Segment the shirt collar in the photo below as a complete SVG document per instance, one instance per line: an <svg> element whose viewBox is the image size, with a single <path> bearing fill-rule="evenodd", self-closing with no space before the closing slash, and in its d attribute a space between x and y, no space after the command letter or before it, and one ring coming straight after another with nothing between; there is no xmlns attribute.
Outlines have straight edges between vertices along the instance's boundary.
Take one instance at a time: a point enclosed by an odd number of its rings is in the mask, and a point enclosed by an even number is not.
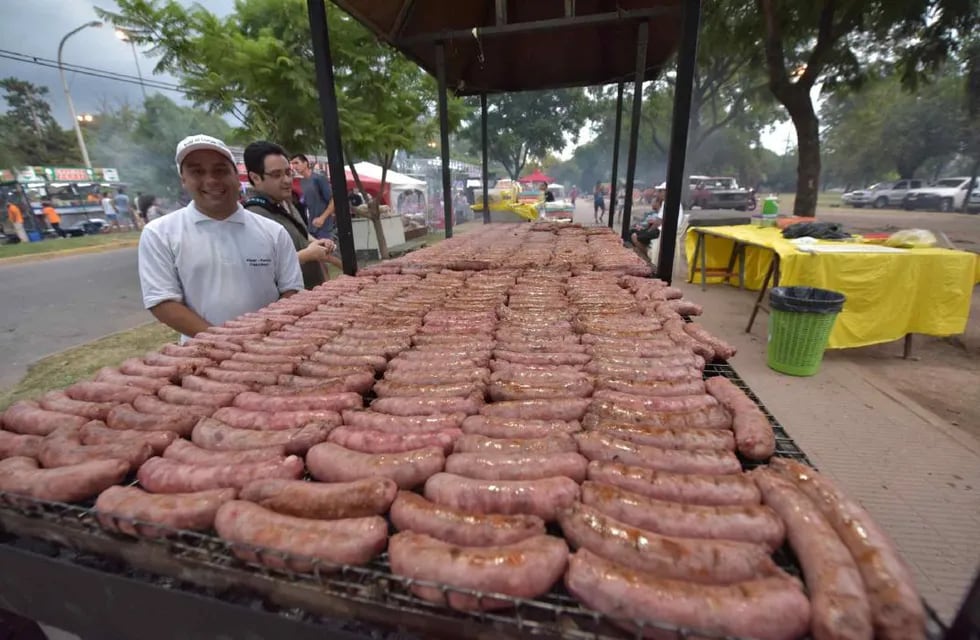
<svg viewBox="0 0 980 640"><path fill-rule="evenodd" d="M237 211L223 221L216 220L204 214L197 209L193 201L187 206L192 219L195 224L206 221L213 222L235 223L244 225L246 222L246 212L239 202Z"/></svg>

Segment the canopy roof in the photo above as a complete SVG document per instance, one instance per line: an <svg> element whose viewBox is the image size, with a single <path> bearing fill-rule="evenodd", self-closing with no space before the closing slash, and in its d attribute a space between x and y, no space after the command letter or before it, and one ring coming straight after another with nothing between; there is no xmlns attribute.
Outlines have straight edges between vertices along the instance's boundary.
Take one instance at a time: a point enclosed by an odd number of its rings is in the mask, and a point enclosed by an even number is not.
<svg viewBox="0 0 980 640"><path fill-rule="evenodd" d="M389 169L385 175L386 183L396 187L423 187L426 185L425 181L417 179L407 175ZM354 164L357 173L361 177L367 176L379 182L382 175L382 167L372 163L364 161Z"/></svg>
<svg viewBox="0 0 980 640"><path fill-rule="evenodd" d="M437 42L445 42L447 88L461 95L596 85L632 79L636 68L637 23L647 22L648 39L645 80L654 80L677 47L681 29L681 0L452 0L332 0L380 38L396 47L434 76L437 70Z"/></svg>
<svg viewBox="0 0 980 640"><path fill-rule="evenodd" d="M546 175L538 168L530 174L519 178L519 182L524 183L539 183L544 182L549 184L555 180L551 177Z"/></svg>

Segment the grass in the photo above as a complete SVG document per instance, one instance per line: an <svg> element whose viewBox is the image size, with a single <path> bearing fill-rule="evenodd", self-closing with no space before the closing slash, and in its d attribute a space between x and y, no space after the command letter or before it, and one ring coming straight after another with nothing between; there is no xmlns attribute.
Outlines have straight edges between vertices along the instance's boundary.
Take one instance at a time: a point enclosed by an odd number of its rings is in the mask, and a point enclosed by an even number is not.
<svg viewBox="0 0 980 640"><path fill-rule="evenodd" d="M59 252L71 249L109 245L138 240L140 232L134 231L93 235L88 235L75 238L51 238L38 242L21 243L10 245L0 245L0 259L21 256Z"/></svg>
<svg viewBox="0 0 980 640"><path fill-rule="evenodd" d="M30 366L24 378L13 387L0 392L0 409L17 400L35 397L53 389L60 389L82 379L89 377L102 367L116 365L127 358L141 355L166 343L176 341L178 334L162 324L154 322L127 331L119 332L47 357Z"/></svg>

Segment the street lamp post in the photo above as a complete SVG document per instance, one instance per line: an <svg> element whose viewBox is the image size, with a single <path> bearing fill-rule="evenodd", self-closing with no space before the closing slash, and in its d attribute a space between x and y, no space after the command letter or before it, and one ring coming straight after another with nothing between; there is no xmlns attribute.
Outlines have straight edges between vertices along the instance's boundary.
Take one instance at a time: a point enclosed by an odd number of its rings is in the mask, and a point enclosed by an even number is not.
<svg viewBox="0 0 980 640"><path fill-rule="evenodd" d="M138 57L134 41L127 32L122 29L116 29L115 34L121 41L130 43L135 64L144 101L145 104L147 97L140 66L138 61Z"/></svg>
<svg viewBox="0 0 980 640"><path fill-rule="evenodd" d="M88 169L92 169L92 165L88 153L79 121L74 106L66 79L62 62L62 53L65 42L72 36L82 30L89 27L101 27L103 23L100 21L91 21L82 25L67 33L61 40L58 49L57 59L59 71L71 118L84 164Z"/></svg>

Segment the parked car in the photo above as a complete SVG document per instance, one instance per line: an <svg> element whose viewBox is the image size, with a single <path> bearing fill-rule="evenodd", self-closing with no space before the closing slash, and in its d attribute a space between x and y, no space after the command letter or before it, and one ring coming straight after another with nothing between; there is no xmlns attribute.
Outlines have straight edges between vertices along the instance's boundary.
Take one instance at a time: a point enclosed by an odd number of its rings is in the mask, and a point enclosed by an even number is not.
<svg viewBox="0 0 980 640"><path fill-rule="evenodd" d="M971 180L971 177L954 177L941 179L932 185L919 189L910 191L903 202L904 208L908 210L918 209L935 210L946 212L962 209Z"/></svg>
<svg viewBox="0 0 980 640"><path fill-rule="evenodd" d="M85 235L96 235L103 232L108 227L108 223L103 219L97 218L81 221L63 229L71 237L79 237Z"/></svg>
<svg viewBox="0 0 980 640"><path fill-rule="evenodd" d="M733 209L744 211L750 207L752 196L751 192L747 189L740 187L734 177L691 176L691 205L707 209Z"/></svg>
<svg viewBox="0 0 980 640"><path fill-rule="evenodd" d="M846 205L858 208L869 206L880 209L889 206L901 206L910 190L922 188L926 183L920 179L903 179L897 181L883 182L872 185L866 189L856 190L844 193L841 198L842 202Z"/></svg>
<svg viewBox="0 0 980 640"><path fill-rule="evenodd" d="M968 200L966 209L968 213L980 213L980 189L974 188Z"/></svg>

